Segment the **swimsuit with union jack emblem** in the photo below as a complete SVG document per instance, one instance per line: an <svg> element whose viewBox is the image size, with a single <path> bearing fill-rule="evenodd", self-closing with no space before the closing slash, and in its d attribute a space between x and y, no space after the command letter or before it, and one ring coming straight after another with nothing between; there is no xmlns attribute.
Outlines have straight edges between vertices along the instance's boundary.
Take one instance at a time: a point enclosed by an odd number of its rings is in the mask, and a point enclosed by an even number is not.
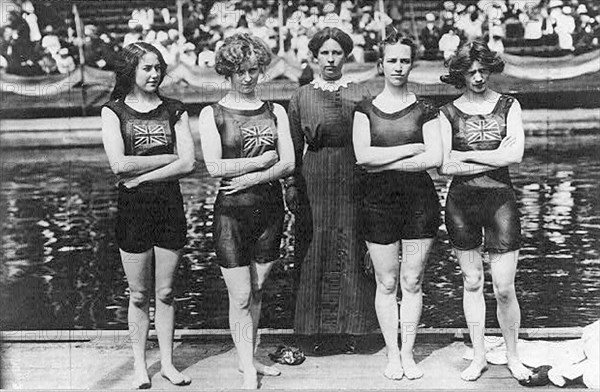
<svg viewBox="0 0 600 392"><path fill-rule="evenodd" d="M232 268L248 266L253 261L257 263L270 262L278 258L283 230L284 208L282 190L278 180L258 184L233 194L226 194L219 190L214 206L213 235L217 257L215 261L223 268ZM260 108L251 110L229 108L217 103L212 105L215 123L221 140L222 159L236 159L257 157L268 151L277 151L277 124L272 103L264 103ZM267 174L250 172L248 176L269 175L267 170Z"/></svg>
<svg viewBox="0 0 600 392"><path fill-rule="evenodd" d="M216 125L221 139L222 159L252 158L257 157L268 151L277 151L277 128L276 117L271 103L265 103L260 108L251 110L229 108L217 103L212 106ZM219 192L217 203L222 207L248 207L257 206L264 203L279 203L281 196L281 189L278 181L274 181L257 185L235 194L226 196Z"/></svg>
<svg viewBox="0 0 600 392"><path fill-rule="evenodd" d="M440 108L452 125L452 149L458 151L489 150L495 150L506 136L506 119L514 98L507 95L501 95L491 113L473 115L462 112L451 102ZM484 188L503 188L512 187L508 167L503 167L490 171L473 175L455 176L454 182Z"/></svg>
<svg viewBox="0 0 600 392"><path fill-rule="evenodd" d="M147 112L140 112L130 107L121 100L111 100L103 105L110 109L116 114L119 119L121 133L124 145L125 155L141 156L145 156L165 154L174 154L176 142L176 138L174 128L175 124L186 109L182 102L167 98L161 97L162 101L155 109Z"/></svg>
<svg viewBox="0 0 600 392"><path fill-rule="evenodd" d="M482 173L469 175L454 175L446 199L445 222L450 242L454 248L464 250L476 249L483 244L485 250L494 253L504 253L519 249L521 232L520 215L509 172L509 168L506 166ZM507 134L507 116L515 98L502 94L491 113L473 115L462 112L451 102L441 108L452 127L452 149L459 151L487 150L492 155Z"/></svg>
<svg viewBox="0 0 600 392"><path fill-rule="evenodd" d="M115 225L115 238L120 249L130 253L142 253L155 246L167 249L180 249L186 244L187 225L183 205L183 200L178 180L144 182L133 188L127 188L122 184L126 179L120 178L118 186L117 213ZM122 99L110 101L103 105L118 115L125 156L148 156L175 153L176 139L175 125L186 110L184 105L179 101L161 97L162 102L155 108L147 112L140 112L125 104Z"/></svg>
<svg viewBox="0 0 600 392"><path fill-rule="evenodd" d="M112 110L119 118L121 126L121 134L123 138L125 150L125 155L134 155L138 156L147 155L174 154L175 138L174 126L185 109L184 105L179 101L166 98L162 98L162 103L154 109L148 112L139 112L127 105L121 100L107 102L104 106Z"/></svg>

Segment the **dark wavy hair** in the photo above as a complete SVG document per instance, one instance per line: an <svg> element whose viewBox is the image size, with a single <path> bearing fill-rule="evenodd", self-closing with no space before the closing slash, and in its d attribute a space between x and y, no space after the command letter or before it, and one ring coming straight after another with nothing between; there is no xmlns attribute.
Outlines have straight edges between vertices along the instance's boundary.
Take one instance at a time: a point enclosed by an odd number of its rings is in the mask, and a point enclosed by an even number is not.
<svg viewBox="0 0 600 392"><path fill-rule="evenodd" d="M385 38L379 43L379 59L383 60L385 54L385 50L387 46L394 45L398 43L409 46L411 51L411 60L413 63L416 58L417 54L417 46L414 42L411 36L399 32L396 28L392 26Z"/></svg>
<svg viewBox="0 0 600 392"><path fill-rule="evenodd" d="M347 34L340 29L335 27L325 27L325 28L317 32L311 39L308 44L309 49L313 55L313 57L317 57L319 51L323 44L330 39L335 40L341 47L346 57L352 52L354 45L352 38Z"/></svg>
<svg viewBox="0 0 600 392"><path fill-rule="evenodd" d="M485 42L478 40L463 43L459 48L455 56L450 59L447 65L448 70L448 74L440 77L442 82L452 85L458 89L465 87L465 75L474 62L477 61L480 63L492 73L500 73L504 70L505 64L501 57L495 52L491 51Z"/></svg>
<svg viewBox="0 0 600 392"><path fill-rule="evenodd" d="M266 43L258 37L245 33L239 33L226 38L223 44L216 53L215 66L215 71L219 74L229 78L240 70L242 65L250 60L253 56L255 57L261 73L264 73L265 69L270 63L272 58L270 50Z"/></svg>
<svg viewBox="0 0 600 392"><path fill-rule="evenodd" d="M148 53L152 53L156 55L160 65L160 73L159 86L166 75L167 65L161 53L151 44L143 42L135 42L126 46L120 53L115 67L116 83L111 95L111 100L124 99L127 95L132 90L135 83L135 76L138 65L141 58Z"/></svg>

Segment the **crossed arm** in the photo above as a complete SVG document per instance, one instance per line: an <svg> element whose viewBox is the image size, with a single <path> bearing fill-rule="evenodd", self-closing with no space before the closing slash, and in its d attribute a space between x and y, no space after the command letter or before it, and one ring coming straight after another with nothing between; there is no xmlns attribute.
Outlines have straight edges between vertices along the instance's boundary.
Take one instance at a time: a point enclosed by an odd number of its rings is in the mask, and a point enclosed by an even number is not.
<svg viewBox="0 0 600 392"><path fill-rule="evenodd" d="M219 177L229 179L223 182L221 189L226 194L232 194L256 185L276 180L292 173L294 169L294 151L290 134L287 114L281 105L276 104L273 109L277 119L277 152L269 151L257 157L249 158L240 158L226 159L222 158L221 138L215 123L212 107L205 107L200 115L200 136L205 163L209 173L213 177Z"/></svg>
<svg viewBox="0 0 600 392"><path fill-rule="evenodd" d="M267 169L274 165L279 159L276 152L269 151L257 157L248 158L222 159L221 138L215 122L213 108L207 105L201 112L199 116L199 131L202 149L206 167L208 172L211 177L219 177L230 178L240 176L249 173Z"/></svg>
<svg viewBox="0 0 600 392"><path fill-rule="evenodd" d="M499 147L495 150L475 151L460 151L452 150L452 132L450 123L442 112L440 116L441 123L440 124L443 148L443 162L439 170L440 174L451 175L467 175L476 174L492 170L512 164L521 162L524 151L524 133L521 115L521 109L518 102L514 101L509 111L507 118L507 135L502 141Z"/></svg>
<svg viewBox="0 0 600 392"><path fill-rule="evenodd" d="M103 144L112 170L119 178L124 180L123 184L130 189L144 182L166 181L182 177L192 172L195 167L194 145L190 131L187 113L183 113L179 120L175 125L176 141L176 148L177 154L166 154L147 156L133 156L125 155L125 148L120 129L120 122L114 111L104 107L101 114L102 118L102 134Z"/></svg>
<svg viewBox="0 0 600 392"><path fill-rule="evenodd" d="M423 125L423 137L424 143L413 143L399 146L389 147L381 147L371 146L370 127L370 123L368 118L364 113L356 112L355 114L353 130L353 143L358 165L363 166L368 172L378 172L386 170L394 170L412 172L423 171L434 167L438 167L441 163L441 154L442 148L436 119L429 121Z"/></svg>

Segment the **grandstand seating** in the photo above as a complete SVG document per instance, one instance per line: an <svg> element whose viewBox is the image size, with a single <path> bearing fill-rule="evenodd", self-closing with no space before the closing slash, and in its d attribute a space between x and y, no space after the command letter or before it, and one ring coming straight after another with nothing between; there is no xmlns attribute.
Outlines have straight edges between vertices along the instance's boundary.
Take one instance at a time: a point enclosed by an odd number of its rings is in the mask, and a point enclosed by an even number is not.
<svg viewBox="0 0 600 392"><path fill-rule="evenodd" d="M425 21L425 15L430 12L434 13L437 17L439 11L443 9L442 5L443 1L419 0L404 0L400 2L401 7L400 10L405 20L410 20L414 15L415 21Z"/></svg>
<svg viewBox="0 0 600 392"><path fill-rule="evenodd" d="M51 2L55 8L64 19L68 19L72 18L72 4L77 5L79 13L84 24L93 24L98 26L102 26L107 30L115 33L121 35L127 32L129 28L128 23L134 9L144 9L151 8L155 10L154 25L154 29L163 29L167 27L164 23L160 14L158 11L163 8L168 8L172 16L175 16L176 8L175 0L170 1L150 0L130 0L126 1L108 0L91 1L87 0L55 0Z"/></svg>

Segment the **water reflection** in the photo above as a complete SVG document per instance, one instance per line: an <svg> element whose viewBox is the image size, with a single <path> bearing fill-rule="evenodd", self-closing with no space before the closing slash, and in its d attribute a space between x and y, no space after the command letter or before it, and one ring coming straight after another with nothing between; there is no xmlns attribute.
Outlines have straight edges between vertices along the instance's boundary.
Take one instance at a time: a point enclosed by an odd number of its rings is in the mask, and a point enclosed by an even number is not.
<svg viewBox="0 0 600 392"><path fill-rule="evenodd" d="M0 207L4 214L2 222L2 260L0 264L1 306L0 325L2 329L126 328L127 287L114 238L113 220L116 210L116 194L103 151L99 149L74 149L12 152L3 152ZM524 327L584 325L600 317L600 297L597 283L600 276L600 223L599 206L600 160L597 151L600 146L600 136L535 137L528 140L525 159L521 165L512 169L523 225L523 245L516 285L521 301ZM218 268L211 262L215 257L210 229L212 223L216 181L203 172L182 181L188 225L188 242L176 282L179 328L225 328L227 324L227 293ZM460 271L450 251L446 232L443 226L426 271L423 325L434 327L461 327L465 325L462 310ZM290 235L292 217L288 215L285 222L287 228L281 248L282 262L277 264L265 290L263 326L278 328L291 328L293 313L292 281L299 270L292 261L293 239ZM488 304L488 325L497 327L491 280L487 271L485 291ZM447 193L448 179L436 177L434 182L443 203Z"/></svg>

